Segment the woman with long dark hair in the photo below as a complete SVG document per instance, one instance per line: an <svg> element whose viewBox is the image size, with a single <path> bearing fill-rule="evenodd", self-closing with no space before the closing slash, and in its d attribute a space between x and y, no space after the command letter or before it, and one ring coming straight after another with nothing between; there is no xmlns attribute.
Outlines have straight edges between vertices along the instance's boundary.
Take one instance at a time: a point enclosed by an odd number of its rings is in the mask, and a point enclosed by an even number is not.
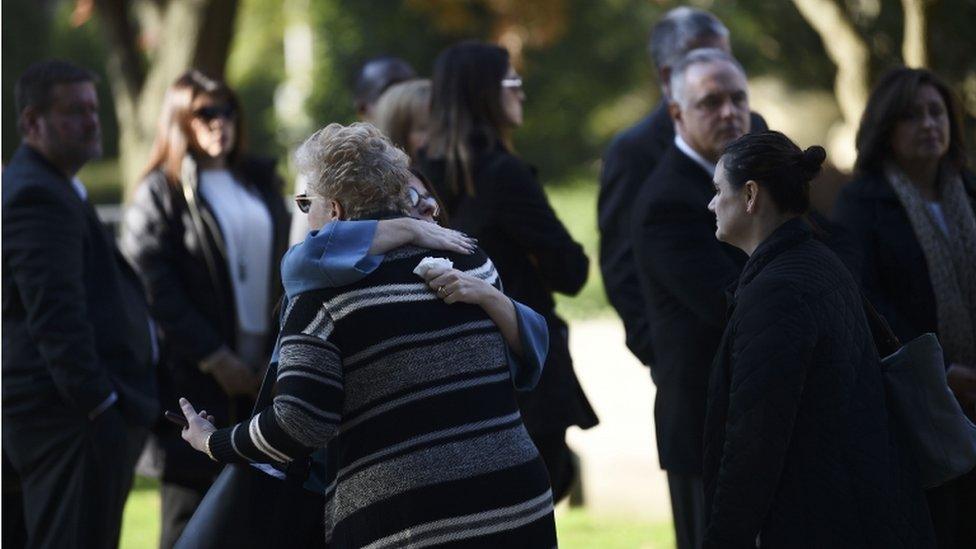
<svg viewBox="0 0 976 549"><path fill-rule="evenodd" d="M275 328L272 311L281 293L278 266L287 244L288 214L281 194L282 183L275 173L274 162L245 155L242 112L236 95L223 83L195 70L183 74L167 91L154 144L146 172L123 218L121 248L146 285L152 316L159 326L161 338L160 397L164 409L176 409L176 395L190 395L222 423L234 423L248 416L274 342ZM185 446L176 427L161 423L155 431L162 468L162 527L160 547L171 547L221 467Z"/></svg>
<svg viewBox="0 0 976 549"><path fill-rule="evenodd" d="M934 540L915 466L897 431L889 427L881 365L856 282L840 259L815 236L805 217L810 207L809 186L825 157L825 149L815 146L803 151L780 132L762 132L741 137L727 146L718 164L715 177L716 194L708 207L717 217L716 237L750 255L731 296L729 319L712 368L704 434L704 479L706 503L705 547L931 547Z"/></svg>
<svg viewBox="0 0 976 549"><path fill-rule="evenodd" d="M565 430L574 424L585 430L598 422L574 374L568 347L568 326L555 313L552 291L575 295L586 282L589 262L580 245L573 240L555 214L532 168L512 152L511 133L522 124L524 95L521 79L510 64L508 52L501 47L477 42L462 42L443 51L435 61L427 148L421 155L421 170L431 179L450 217L450 226L475 237L493 261L503 281L506 294L546 316L550 332L550 351L541 379L535 390L519 395L520 407L528 429L549 470L556 501L568 493L575 475L572 455L565 441Z"/></svg>
<svg viewBox="0 0 976 549"><path fill-rule="evenodd" d="M845 226L857 245L848 261L873 304L902 341L909 341L925 333L936 333L944 350L949 386L970 418L976 420L976 176L968 170L959 106L950 89L931 71L900 67L883 75L870 95L857 135L856 179L843 189L834 210L835 220ZM976 545L976 471L927 492L940 547L970 547Z"/></svg>

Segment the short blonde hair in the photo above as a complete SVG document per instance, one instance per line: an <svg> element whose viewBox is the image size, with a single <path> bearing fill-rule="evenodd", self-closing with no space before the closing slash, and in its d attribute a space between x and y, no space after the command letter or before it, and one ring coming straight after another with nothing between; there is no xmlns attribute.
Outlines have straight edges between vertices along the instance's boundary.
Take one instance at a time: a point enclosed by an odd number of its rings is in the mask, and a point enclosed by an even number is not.
<svg viewBox="0 0 976 549"><path fill-rule="evenodd" d="M430 79L414 79L394 85L384 92L376 104L373 114L373 119L377 127L385 133L396 145L409 152L417 153L409 150L409 137L412 130L419 124L426 125L429 118L430 109L431 83Z"/></svg>
<svg viewBox="0 0 976 549"><path fill-rule="evenodd" d="M409 178L409 159L403 151L395 147L385 135L369 123L358 122L347 126L336 123L331 124L311 135L298 149L295 154L296 167L299 174L305 177L309 191L314 194L335 200L341 204L348 218L357 219L371 212L390 211L397 213L407 213L406 190Z"/></svg>

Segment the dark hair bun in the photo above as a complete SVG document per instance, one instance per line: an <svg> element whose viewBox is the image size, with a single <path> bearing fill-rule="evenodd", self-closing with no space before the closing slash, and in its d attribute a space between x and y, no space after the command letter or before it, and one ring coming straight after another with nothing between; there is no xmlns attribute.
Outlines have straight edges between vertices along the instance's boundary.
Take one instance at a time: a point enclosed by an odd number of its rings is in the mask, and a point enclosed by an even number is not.
<svg viewBox="0 0 976 549"><path fill-rule="evenodd" d="M801 163L805 169L814 172L819 171L820 168L826 157L826 152L824 148L815 144L814 146L808 147L802 154Z"/></svg>

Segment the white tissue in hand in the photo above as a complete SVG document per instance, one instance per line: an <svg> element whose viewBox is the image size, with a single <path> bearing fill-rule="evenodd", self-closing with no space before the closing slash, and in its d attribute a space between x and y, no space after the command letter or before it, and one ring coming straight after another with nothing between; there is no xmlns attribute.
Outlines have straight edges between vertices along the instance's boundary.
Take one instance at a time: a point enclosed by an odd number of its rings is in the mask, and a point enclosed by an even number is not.
<svg viewBox="0 0 976 549"><path fill-rule="evenodd" d="M428 257L423 258L412 272L422 278L426 279L427 272L432 268L437 267L442 267L446 269L453 268L453 262L445 258L435 257Z"/></svg>

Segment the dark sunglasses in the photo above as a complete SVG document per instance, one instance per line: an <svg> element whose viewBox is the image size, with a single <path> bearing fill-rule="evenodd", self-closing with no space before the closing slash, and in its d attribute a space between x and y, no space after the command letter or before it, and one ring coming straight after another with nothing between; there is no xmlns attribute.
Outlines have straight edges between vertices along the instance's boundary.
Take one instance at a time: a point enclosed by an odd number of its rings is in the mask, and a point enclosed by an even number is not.
<svg viewBox="0 0 976 549"><path fill-rule="evenodd" d="M303 213L307 214L310 209L312 201L311 197L304 193L295 195L294 197L297 208Z"/></svg>
<svg viewBox="0 0 976 549"><path fill-rule="evenodd" d="M233 120L236 116L236 109L230 105L212 105L210 106L203 107L194 111L194 116L208 122L220 118L227 120Z"/></svg>

